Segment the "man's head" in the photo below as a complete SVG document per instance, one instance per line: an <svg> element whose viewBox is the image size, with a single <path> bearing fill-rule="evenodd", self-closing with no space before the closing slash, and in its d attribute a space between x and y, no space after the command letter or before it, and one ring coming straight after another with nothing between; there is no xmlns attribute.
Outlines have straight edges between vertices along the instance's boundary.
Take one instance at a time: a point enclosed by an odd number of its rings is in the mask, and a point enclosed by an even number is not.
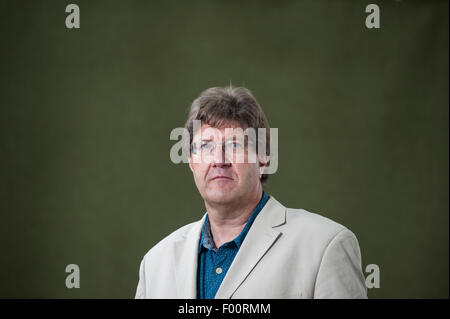
<svg viewBox="0 0 450 319"><path fill-rule="evenodd" d="M231 87L222 88L218 87L205 90L191 105L190 112L185 127L190 135L190 146L191 154L189 160L189 165L193 173L198 190L205 201L217 204L227 204L254 198L262 188L262 183L267 179L267 175L263 174L264 166L268 164L266 155L269 154L270 136L270 129L266 118L260 106L249 90L242 88L235 88ZM258 137L258 128L265 128L265 136ZM254 129L255 136L246 135L246 129ZM259 148L267 150L264 154L257 155ZM194 125L194 121L201 121L199 126Z"/></svg>

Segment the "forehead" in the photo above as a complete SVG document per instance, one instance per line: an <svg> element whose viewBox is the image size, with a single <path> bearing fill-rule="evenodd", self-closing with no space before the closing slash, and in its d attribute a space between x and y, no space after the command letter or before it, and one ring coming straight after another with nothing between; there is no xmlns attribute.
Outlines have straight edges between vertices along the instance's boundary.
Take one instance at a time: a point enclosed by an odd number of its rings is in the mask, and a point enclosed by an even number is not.
<svg viewBox="0 0 450 319"><path fill-rule="evenodd" d="M234 136L239 136L244 135L245 128L241 124L237 122L229 122L224 125L220 127L215 127L208 124L201 123L201 129L194 133L194 139L214 139L214 140L222 138L223 139Z"/></svg>

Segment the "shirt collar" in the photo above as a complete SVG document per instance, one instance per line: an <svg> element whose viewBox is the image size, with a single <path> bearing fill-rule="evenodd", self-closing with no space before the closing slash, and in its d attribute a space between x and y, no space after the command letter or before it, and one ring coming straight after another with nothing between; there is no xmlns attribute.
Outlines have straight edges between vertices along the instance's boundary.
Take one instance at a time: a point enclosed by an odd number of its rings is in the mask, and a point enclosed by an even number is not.
<svg viewBox="0 0 450 319"><path fill-rule="evenodd" d="M224 244L234 243L239 249L242 243L252 224L269 199L269 196L263 191L262 197L260 201L257 206L252 213L244 228L241 232L234 240ZM207 213L205 219L203 226L200 240L199 244L198 253L201 253L202 246L209 250L213 250L215 251L219 248L215 248L215 247L211 231L208 215Z"/></svg>

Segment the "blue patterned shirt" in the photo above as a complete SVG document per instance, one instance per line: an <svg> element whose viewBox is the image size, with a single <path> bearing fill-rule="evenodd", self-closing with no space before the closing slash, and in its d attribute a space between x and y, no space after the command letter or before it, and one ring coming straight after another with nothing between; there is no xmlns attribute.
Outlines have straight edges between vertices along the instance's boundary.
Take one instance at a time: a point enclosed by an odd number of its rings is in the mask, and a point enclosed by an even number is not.
<svg viewBox="0 0 450 319"><path fill-rule="evenodd" d="M211 233L209 218L206 216L201 235L198 251L197 288L197 299L213 299L217 292L238 251L242 244L252 224L259 213L268 201L269 197L263 192L262 198L250 217L241 233L233 240L223 244L216 250Z"/></svg>

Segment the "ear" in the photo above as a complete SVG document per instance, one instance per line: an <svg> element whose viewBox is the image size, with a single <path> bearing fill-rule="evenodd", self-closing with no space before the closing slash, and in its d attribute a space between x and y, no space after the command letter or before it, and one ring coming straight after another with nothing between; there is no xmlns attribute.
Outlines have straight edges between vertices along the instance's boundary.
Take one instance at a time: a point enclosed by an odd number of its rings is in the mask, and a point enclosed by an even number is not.
<svg viewBox="0 0 450 319"><path fill-rule="evenodd" d="M260 179L264 171L266 166L268 165L269 161L269 157L267 156L263 156L259 157L259 167Z"/></svg>

